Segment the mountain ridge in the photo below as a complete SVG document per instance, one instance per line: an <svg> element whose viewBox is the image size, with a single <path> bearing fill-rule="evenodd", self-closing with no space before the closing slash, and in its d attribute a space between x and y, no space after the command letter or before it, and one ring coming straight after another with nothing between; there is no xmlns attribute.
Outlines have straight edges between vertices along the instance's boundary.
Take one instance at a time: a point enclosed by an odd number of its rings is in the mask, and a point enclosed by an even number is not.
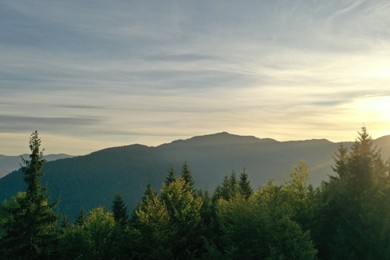
<svg viewBox="0 0 390 260"><path fill-rule="evenodd" d="M5 155L0 154L0 178L4 177L6 175L12 171L19 169L23 159L21 158L27 159L29 158L29 154L24 154L15 156L11 156ZM54 161L59 159L70 158L74 156L62 153L57 153L59 154L52 154L46 155L45 154L44 159L48 161Z"/></svg>
<svg viewBox="0 0 390 260"><path fill-rule="evenodd" d="M148 182L158 191L167 174L168 168L173 167L176 171L176 175L180 174L183 163L187 162L192 172L197 187L211 191L222 182L224 176L229 175L234 171L238 174L245 168L254 189L271 180L279 181L290 173L292 165L297 165L301 159L306 162L311 172L311 181L316 187L332 173L333 157L337 151L339 143L334 143L325 139L318 139L291 141L282 142L265 140L258 138L233 135L223 132L215 134L190 138L186 140L178 140L154 147L136 144L107 148L85 155L49 162L45 165L43 183L49 188L52 199L60 198L59 211L72 217L76 216L81 208L89 209L99 206L110 208L113 197L118 193L122 194L129 208L133 209L140 200ZM24 185L21 171L15 171L0 179L0 201L6 199L24 189ZM373 142L381 149L383 154L390 154L390 146L386 146L390 139L390 135ZM348 147L354 142L342 142Z"/></svg>

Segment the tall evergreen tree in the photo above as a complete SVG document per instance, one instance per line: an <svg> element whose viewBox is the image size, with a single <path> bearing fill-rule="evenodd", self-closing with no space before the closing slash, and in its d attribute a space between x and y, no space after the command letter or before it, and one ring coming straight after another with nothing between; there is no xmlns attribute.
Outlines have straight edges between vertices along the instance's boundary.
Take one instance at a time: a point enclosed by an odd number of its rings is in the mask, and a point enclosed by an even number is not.
<svg viewBox="0 0 390 260"><path fill-rule="evenodd" d="M171 166L168 171L168 175L165 180L165 184L168 185L176 180L175 173L175 171L173 167Z"/></svg>
<svg viewBox="0 0 390 260"><path fill-rule="evenodd" d="M122 196L118 194L116 195L115 195L112 206L112 211L115 222L120 224L122 225L126 225L127 222L129 217L127 212L127 208L124 201Z"/></svg>
<svg viewBox="0 0 390 260"><path fill-rule="evenodd" d="M218 185L214 192L213 199L215 202L219 199L229 200L236 196L238 192L240 192L235 172L233 171L231 175L229 176L225 176L221 185Z"/></svg>
<svg viewBox="0 0 390 260"><path fill-rule="evenodd" d="M242 195L243 195L245 199L247 199L253 194L253 190L251 186L250 182L248 179L248 175L246 174L245 167L242 173L241 173L239 177L239 181L238 186L239 184L239 190L241 194Z"/></svg>
<svg viewBox="0 0 390 260"><path fill-rule="evenodd" d="M148 183L143 196L141 205L142 207L142 204L146 204L149 199L155 196L157 196L157 194L153 189L150 183Z"/></svg>
<svg viewBox="0 0 390 260"><path fill-rule="evenodd" d="M181 176L185 182L186 186L193 191L195 191L194 184L194 180L187 162L186 160L182 168Z"/></svg>
<svg viewBox="0 0 390 260"><path fill-rule="evenodd" d="M390 230L387 219L389 215L390 207L387 203L382 203L388 193L385 183L389 180L387 168L366 129L363 127L352 147L348 150L341 146L335 158L335 171L336 175L322 185L318 198L316 216L316 224L312 231L319 248L319 257L326 259L332 258L361 259L388 259L389 254Z"/></svg>
<svg viewBox="0 0 390 260"><path fill-rule="evenodd" d="M81 226L84 225L87 215L85 209L83 208L81 208L79 212L79 214L76 219L75 221L75 225Z"/></svg>
<svg viewBox="0 0 390 260"><path fill-rule="evenodd" d="M170 245L174 259L192 259L200 255L202 247L201 218L202 199L198 196L194 194L192 190L188 189L187 183L183 177L179 177L177 180L169 185L163 185L161 192L161 199L166 206L169 216L169 224L171 228L175 233L175 239L171 241Z"/></svg>
<svg viewBox="0 0 390 260"><path fill-rule="evenodd" d="M41 185L42 169L44 165L43 153L41 149L41 142L37 130L31 134L29 145L31 151L30 160L24 160L22 169L23 173L23 178L27 185L26 192L22 195L16 197L17 207L10 208L6 209L11 217L4 225L5 234L1 238L0 247L5 248L5 258L24 259L30 259L47 258L55 255L57 238L57 228L56 230L57 215L53 210L57 203L49 203L47 189Z"/></svg>
<svg viewBox="0 0 390 260"><path fill-rule="evenodd" d="M100 207L95 209L91 210L82 226L74 225L64 230L63 234L60 241L60 254L63 259L122 259L120 255L118 255L118 237L115 231L115 222L113 214Z"/></svg>

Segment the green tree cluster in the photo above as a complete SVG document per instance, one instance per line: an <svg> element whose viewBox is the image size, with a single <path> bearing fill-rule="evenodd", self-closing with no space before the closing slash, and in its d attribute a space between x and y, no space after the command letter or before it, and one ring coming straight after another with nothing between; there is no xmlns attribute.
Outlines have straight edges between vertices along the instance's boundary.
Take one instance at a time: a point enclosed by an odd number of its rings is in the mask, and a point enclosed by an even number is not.
<svg viewBox="0 0 390 260"><path fill-rule="evenodd" d="M188 164L184 163L179 176L175 176L175 170L171 168L159 191L155 192L150 184L146 187L144 195L137 208L129 214L125 203L121 195L115 195L110 212L100 206L86 213L83 209L73 224L64 216L61 225L54 210L55 203L49 203L46 190L40 183L41 171L43 163L39 136L35 131L30 139L31 154L23 169L27 188L0 206L0 259L7 259L223 259L390 259L390 187L389 164L382 159L366 130L362 128L355 143L349 148L341 145L335 156L334 174L318 188L314 189L309 183L309 169L303 161L294 166L288 178L280 183L270 182L254 190L244 169L237 179L235 172L225 178L210 196L207 191L197 190Z"/></svg>
<svg viewBox="0 0 390 260"><path fill-rule="evenodd" d="M334 175L317 190L312 227L314 237L319 249L319 256L324 259L336 258L353 259L390 259L390 190L389 163L382 160L380 153L375 147L364 126L357 139L350 149L341 145L335 157Z"/></svg>
<svg viewBox="0 0 390 260"><path fill-rule="evenodd" d="M1 207L3 212L1 232L0 247L1 255L8 259L31 259L48 258L56 255L57 246L57 227L56 225L58 217L54 210L56 203L50 203L48 200L48 192L46 188L41 185L42 168L44 164L43 154L41 148L41 140L36 130L30 137L29 147L31 151L30 160L23 160L24 164L22 168L24 181L27 183L27 191L19 193L8 202L4 202Z"/></svg>

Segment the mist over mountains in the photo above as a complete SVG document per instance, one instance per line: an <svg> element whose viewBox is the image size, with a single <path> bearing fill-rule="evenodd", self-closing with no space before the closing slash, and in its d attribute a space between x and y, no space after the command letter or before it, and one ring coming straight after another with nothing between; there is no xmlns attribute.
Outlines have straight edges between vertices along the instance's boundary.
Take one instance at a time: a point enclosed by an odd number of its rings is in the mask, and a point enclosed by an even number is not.
<svg viewBox="0 0 390 260"><path fill-rule="evenodd" d="M311 182L316 187L332 173L333 158L340 143L334 143L324 139L280 142L272 139L262 139L251 136L240 136L223 132L215 134L195 137L185 140L180 140L154 147L150 147L138 144L104 149L84 156L56 160L45 164L43 182L49 189L52 200L58 198L60 202L58 206L59 211L72 217L78 214L81 207L87 210L99 206L110 207L115 194L122 194L129 208L133 209L140 200L147 184L151 184L155 190L159 190L169 168L173 166L178 176L185 161L189 165L197 187L211 191L222 181L224 176L229 175L234 171L238 174L244 169L249 176L253 187L257 188L269 180L281 181L283 177L287 177L291 171L291 167L301 160L305 161L311 172ZM0 179L0 201L6 199L23 190L24 184L21 171L15 171ZM376 139L374 142L381 151L386 160L390 155L390 135ZM349 147L353 142L345 142L345 146Z"/></svg>
<svg viewBox="0 0 390 260"><path fill-rule="evenodd" d="M6 175L12 171L18 170L19 169L22 162L22 158L26 159L30 159L28 154L24 154L19 156L11 156L1 155L0 153L0 178ZM50 161L54 161L60 159L69 158L73 157L71 155L63 154L50 154L44 156L44 159L49 162Z"/></svg>

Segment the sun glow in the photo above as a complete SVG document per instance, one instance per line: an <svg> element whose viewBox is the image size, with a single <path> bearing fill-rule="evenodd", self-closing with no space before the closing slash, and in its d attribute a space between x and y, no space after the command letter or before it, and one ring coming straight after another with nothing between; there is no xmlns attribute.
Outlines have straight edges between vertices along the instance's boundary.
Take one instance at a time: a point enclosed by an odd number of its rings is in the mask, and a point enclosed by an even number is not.
<svg viewBox="0 0 390 260"><path fill-rule="evenodd" d="M387 69L382 69L377 71L378 76L382 78L390 78L390 69L386 68Z"/></svg>
<svg viewBox="0 0 390 260"><path fill-rule="evenodd" d="M390 96L383 96L379 97L368 97L358 100L354 105L361 114L365 115L370 117L365 120L379 121L383 121L381 122L386 123L390 122Z"/></svg>

